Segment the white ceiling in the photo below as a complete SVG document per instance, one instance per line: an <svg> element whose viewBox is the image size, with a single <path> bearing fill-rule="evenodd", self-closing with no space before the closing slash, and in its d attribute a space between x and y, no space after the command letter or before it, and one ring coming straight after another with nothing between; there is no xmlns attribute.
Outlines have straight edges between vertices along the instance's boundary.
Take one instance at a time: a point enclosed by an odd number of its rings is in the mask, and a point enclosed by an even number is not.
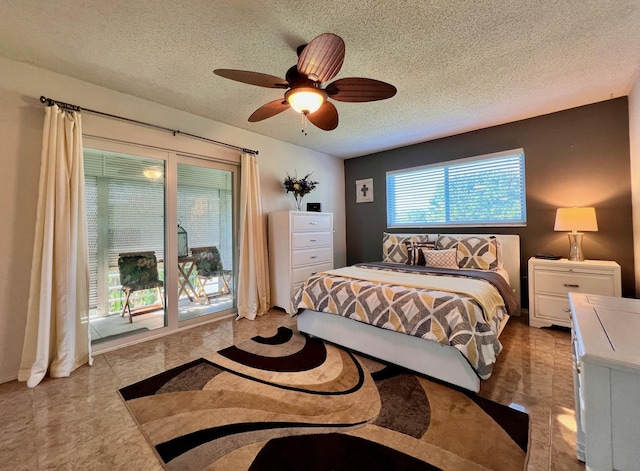
<svg viewBox="0 0 640 471"><path fill-rule="evenodd" d="M431 0L377 0L304 2L300 0L139 0L90 2L74 0L0 0L0 56L26 63L252 131L343 158L347 158L627 95L640 71L640 0ZM282 91L243 84L213 75L215 68L243 69L284 77L286 70L296 62L295 48L326 31L342 36L347 46L344 65L335 79L354 76L373 78L394 84L399 92L391 99L369 103L335 103L341 120L337 130L326 132L309 125L308 136L302 135L299 115L290 110L262 122L250 123L246 120L256 108L281 96Z"/></svg>

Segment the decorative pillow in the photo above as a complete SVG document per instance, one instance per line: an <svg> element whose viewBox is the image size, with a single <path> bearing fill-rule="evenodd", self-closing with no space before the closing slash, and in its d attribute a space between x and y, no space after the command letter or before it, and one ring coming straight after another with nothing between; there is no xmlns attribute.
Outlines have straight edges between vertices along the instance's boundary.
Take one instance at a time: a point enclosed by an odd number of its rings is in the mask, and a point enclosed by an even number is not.
<svg viewBox="0 0 640 471"><path fill-rule="evenodd" d="M407 263L408 255L407 247L404 243L405 241L424 242L428 242L428 236L424 234L394 234L383 232L383 262L394 263Z"/></svg>
<svg viewBox="0 0 640 471"><path fill-rule="evenodd" d="M207 247L192 249L192 255L198 259L195 262L198 276L210 278L219 274L223 269L221 258L218 248L214 246Z"/></svg>
<svg viewBox="0 0 640 471"><path fill-rule="evenodd" d="M427 267L438 268L445 268L458 269L457 258L457 250L455 247L449 249L439 250L421 249L422 252L425 258L425 263Z"/></svg>
<svg viewBox="0 0 640 471"><path fill-rule="evenodd" d="M497 270L501 264L499 258L498 242L495 236L461 236L439 235L436 241L436 248L440 250L449 248L457 244L457 260L459 268L465 268L485 270Z"/></svg>
<svg viewBox="0 0 640 471"><path fill-rule="evenodd" d="M135 290L148 289L154 288L163 285L159 278L157 264L157 260L155 252L141 252L139 253L125 253L119 254L118 264L120 276L120 282L123 288L127 288Z"/></svg>
<svg viewBox="0 0 640 471"><path fill-rule="evenodd" d="M423 248L428 249L435 249L435 241L420 242L410 241L404 241L408 254L407 265L420 265L425 266L425 259L421 249Z"/></svg>

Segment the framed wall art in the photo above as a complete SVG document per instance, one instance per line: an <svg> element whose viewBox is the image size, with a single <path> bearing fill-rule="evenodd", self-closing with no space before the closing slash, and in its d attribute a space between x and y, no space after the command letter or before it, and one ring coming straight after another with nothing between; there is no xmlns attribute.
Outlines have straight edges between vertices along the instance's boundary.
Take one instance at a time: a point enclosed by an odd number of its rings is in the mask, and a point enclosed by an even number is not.
<svg viewBox="0 0 640 471"><path fill-rule="evenodd" d="M373 182L373 178L367 178L369 179L356 180L356 203L374 202Z"/></svg>

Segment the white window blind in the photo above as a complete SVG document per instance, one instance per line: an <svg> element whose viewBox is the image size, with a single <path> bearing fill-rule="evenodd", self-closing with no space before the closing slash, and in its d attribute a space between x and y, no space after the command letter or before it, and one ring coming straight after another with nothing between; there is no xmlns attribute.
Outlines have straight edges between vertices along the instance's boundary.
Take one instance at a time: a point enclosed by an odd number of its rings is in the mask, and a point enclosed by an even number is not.
<svg viewBox="0 0 640 471"><path fill-rule="evenodd" d="M154 251L158 260L164 260L165 244L164 236L165 212L165 199L164 182L123 180L114 178L108 181L109 233L109 266L118 267L118 254L126 252Z"/></svg>
<svg viewBox="0 0 640 471"><path fill-rule="evenodd" d="M88 250L89 258L88 262L89 268L90 290L90 297L89 302L92 309L96 307L98 303L97 288L97 281L98 263L97 259L98 245L98 215L97 204L98 200L97 177L86 176L85 181L85 195L86 215L88 243Z"/></svg>
<svg viewBox="0 0 640 471"><path fill-rule="evenodd" d="M232 173L228 171L211 169L202 169L188 165L178 164L178 184L177 215L181 226L187 231L189 248L207 246L216 246L220 253L224 269L232 269L233 267Z"/></svg>
<svg viewBox="0 0 640 471"><path fill-rule="evenodd" d="M513 150L431 165L389 172L386 173L387 224L389 228L439 226L513 226L526 224L524 152L522 148Z"/></svg>

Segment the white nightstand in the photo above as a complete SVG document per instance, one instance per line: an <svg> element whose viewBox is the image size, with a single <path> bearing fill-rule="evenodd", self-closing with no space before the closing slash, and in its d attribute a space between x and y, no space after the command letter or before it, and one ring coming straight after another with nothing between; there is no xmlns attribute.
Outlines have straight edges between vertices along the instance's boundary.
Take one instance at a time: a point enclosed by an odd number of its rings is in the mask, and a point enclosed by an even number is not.
<svg viewBox="0 0 640 471"><path fill-rule="evenodd" d="M621 297L621 270L619 265L612 261L586 260L581 262L571 261L566 259L550 260L531 258L528 264L529 312L529 324L533 327L542 327L554 325L571 327L568 293L572 292Z"/></svg>

